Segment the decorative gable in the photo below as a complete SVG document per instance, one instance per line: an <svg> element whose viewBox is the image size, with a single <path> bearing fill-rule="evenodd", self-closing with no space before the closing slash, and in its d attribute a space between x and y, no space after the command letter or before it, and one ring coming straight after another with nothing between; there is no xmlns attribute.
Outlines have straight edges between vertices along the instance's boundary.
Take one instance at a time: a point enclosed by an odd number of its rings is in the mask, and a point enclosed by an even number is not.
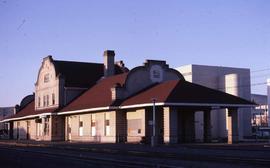
<svg viewBox="0 0 270 168"><path fill-rule="evenodd" d="M44 58L41 66L38 73L38 77L35 86L35 108L36 110L40 110L46 108L54 108L59 106L59 80L57 76L56 75L55 67L53 61L52 56L49 56Z"/></svg>
<svg viewBox="0 0 270 168"><path fill-rule="evenodd" d="M133 69L129 72L127 78L123 86L116 85L118 86L112 89L114 93L114 99L123 99L128 97L148 87L157 83L159 83L171 80L185 80L181 73L171 68L170 69L167 63L166 65L166 61L151 60L147 60L144 64L143 66L140 66Z"/></svg>

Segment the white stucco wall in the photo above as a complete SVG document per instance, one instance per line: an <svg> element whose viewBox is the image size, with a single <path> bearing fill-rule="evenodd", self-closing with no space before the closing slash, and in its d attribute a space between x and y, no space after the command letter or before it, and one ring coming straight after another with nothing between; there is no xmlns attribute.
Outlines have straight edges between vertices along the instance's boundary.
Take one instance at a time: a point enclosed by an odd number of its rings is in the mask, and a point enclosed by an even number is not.
<svg viewBox="0 0 270 168"><path fill-rule="evenodd" d="M65 135L66 135L65 139L71 141L80 141L101 142L108 142L112 143L116 142L116 112L114 111L109 111L107 112L102 112L83 114L74 115L66 116L66 131ZM110 125L106 126L106 120L108 120L109 124ZM80 127L80 123L81 121L82 125ZM93 126L92 123L96 123Z"/></svg>

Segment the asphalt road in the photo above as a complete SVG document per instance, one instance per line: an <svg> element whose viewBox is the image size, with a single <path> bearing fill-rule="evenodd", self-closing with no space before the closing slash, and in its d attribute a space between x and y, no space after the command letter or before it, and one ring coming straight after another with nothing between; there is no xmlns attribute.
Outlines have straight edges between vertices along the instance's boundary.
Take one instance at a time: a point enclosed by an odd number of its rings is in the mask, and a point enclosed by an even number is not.
<svg viewBox="0 0 270 168"><path fill-rule="evenodd" d="M170 168L177 167L217 167L221 168L226 167L270 167L270 152L269 148L256 150L239 149L229 148L213 149L197 147L172 148L150 148L142 146L142 149L139 149L140 146L129 147L119 151L115 148L104 145L83 145L77 144L48 146L17 144L9 145L11 144L0 144L0 167L3 168L56 168L62 167L66 168L105 167L166 167ZM171 153L172 150L177 151L176 153ZM121 144L126 147L129 145Z"/></svg>

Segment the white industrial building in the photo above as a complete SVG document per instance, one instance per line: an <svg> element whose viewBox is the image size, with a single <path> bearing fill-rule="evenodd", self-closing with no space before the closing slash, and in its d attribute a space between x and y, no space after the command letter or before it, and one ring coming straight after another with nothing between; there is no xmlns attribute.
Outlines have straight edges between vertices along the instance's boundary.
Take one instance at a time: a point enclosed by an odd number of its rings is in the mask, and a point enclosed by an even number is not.
<svg viewBox="0 0 270 168"><path fill-rule="evenodd" d="M251 98L252 102L254 102L258 105L251 111L252 113L252 126L255 127L267 127L268 125L268 110L267 99L267 95L253 94L251 94Z"/></svg>
<svg viewBox="0 0 270 168"><path fill-rule="evenodd" d="M191 64L176 68L184 77L187 81L205 86L210 88L219 90L251 101L250 75L250 69L215 66L197 65ZM227 127L228 129L228 119L226 116L227 111L223 109L219 109L218 108L211 110L211 130L212 138L218 140L222 140L226 138L228 134ZM251 108L240 109L238 114L239 130L239 138L240 140L245 138L251 136ZM195 115L196 139L198 141L203 141L203 113L198 111Z"/></svg>

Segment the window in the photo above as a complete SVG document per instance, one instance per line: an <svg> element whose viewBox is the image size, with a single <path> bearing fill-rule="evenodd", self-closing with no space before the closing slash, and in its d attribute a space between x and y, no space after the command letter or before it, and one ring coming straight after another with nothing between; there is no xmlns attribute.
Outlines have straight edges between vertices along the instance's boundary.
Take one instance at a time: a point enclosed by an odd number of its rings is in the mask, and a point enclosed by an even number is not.
<svg viewBox="0 0 270 168"><path fill-rule="evenodd" d="M17 122L17 130L16 128L17 139L19 139L20 131L19 127L20 129L20 122Z"/></svg>
<svg viewBox="0 0 270 168"><path fill-rule="evenodd" d="M45 108L46 104L46 96L43 96L43 105Z"/></svg>
<svg viewBox="0 0 270 168"><path fill-rule="evenodd" d="M80 121L79 124L79 136L83 136L83 121Z"/></svg>
<svg viewBox="0 0 270 168"><path fill-rule="evenodd" d="M107 127L108 125L109 127L110 123L109 121L111 120L106 120L105 123Z"/></svg>
<svg viewBox="0 0 270 168"><path fill-rule="evenodd" d="M49 96L48 94L46 98L47 102L47 106L49 106Z"/></svg>
<svg viewBox="0 0 270 168"><path fill-rule="evenodd" d="M131 136L138 136L142 134L142 130L141 126L142 124L142 120L140 119L130 119L127 121L128 127L128 135Z"/></svg>
<svg viewBox="0 0 270 168"><path fill-rule="evenodd" d="M41 103L40 97L38 97L38 107L40 107Z"/></svg>
<svg viewBox="0 0 270 168"><path fill-rule="evenodd" d="M92 115L91 124L91 134L92 136L96 136L96 125L95 114Z"/></svg>
<svg viewBox="0 0 270 168"><path fill-rule="evenodd" d="M110 122L109 121L111 120L105 120L105 132L106 136L110 135Z"/></svg>
<svg viewBox="0 0 270 168"><path fill-rule="evenodd" d="M45 74L44 77L44 83L50 82L49 81L49 74Z"/></svg>
<svg viewBox="0 0 270 168"><path fill-rule="evenodd" d="M160 78L160 71L154 70L153 71L153 77L156 78Z"/></svg>
<svg viewBox="0 0 270 168"><path fill-rule="evenodd" d="M106 136L110 135L110 113L105 113L105 134Z"/></svg>
<svg viewBox="0 0 270 168"><path fill-rule="evenodd" d="M151 65L150 72L150 78L152 82L161 82L163 79L163 72L162 68L158 65L153 65L152 67Z"/></svg>
<svg viewBox="0 0 270 168"><path fill-rule="evenodd" d="M37 119L36 122L37 123L36 127L37 131L36 129L37 136L42 136L43 131L42 130L42 119Z"/></svg>
<svg viewBox="0 0 270 168"><path fill-rule="evenodd" d="M49 118L45 118L44 121L44 135L49 135Z"/></svg>
<svg viewBox="0 0 270 168"><path fill-rule="evenodd" d="M79 123L79 127L83 127L83 121L80 121Z"/></svg>
<svg viewBox="0 0 270 168"><path fill-rule="evenodd" d="M52 97L52 105L56 104L55 103L55 94L53 92Z"/></svg>

